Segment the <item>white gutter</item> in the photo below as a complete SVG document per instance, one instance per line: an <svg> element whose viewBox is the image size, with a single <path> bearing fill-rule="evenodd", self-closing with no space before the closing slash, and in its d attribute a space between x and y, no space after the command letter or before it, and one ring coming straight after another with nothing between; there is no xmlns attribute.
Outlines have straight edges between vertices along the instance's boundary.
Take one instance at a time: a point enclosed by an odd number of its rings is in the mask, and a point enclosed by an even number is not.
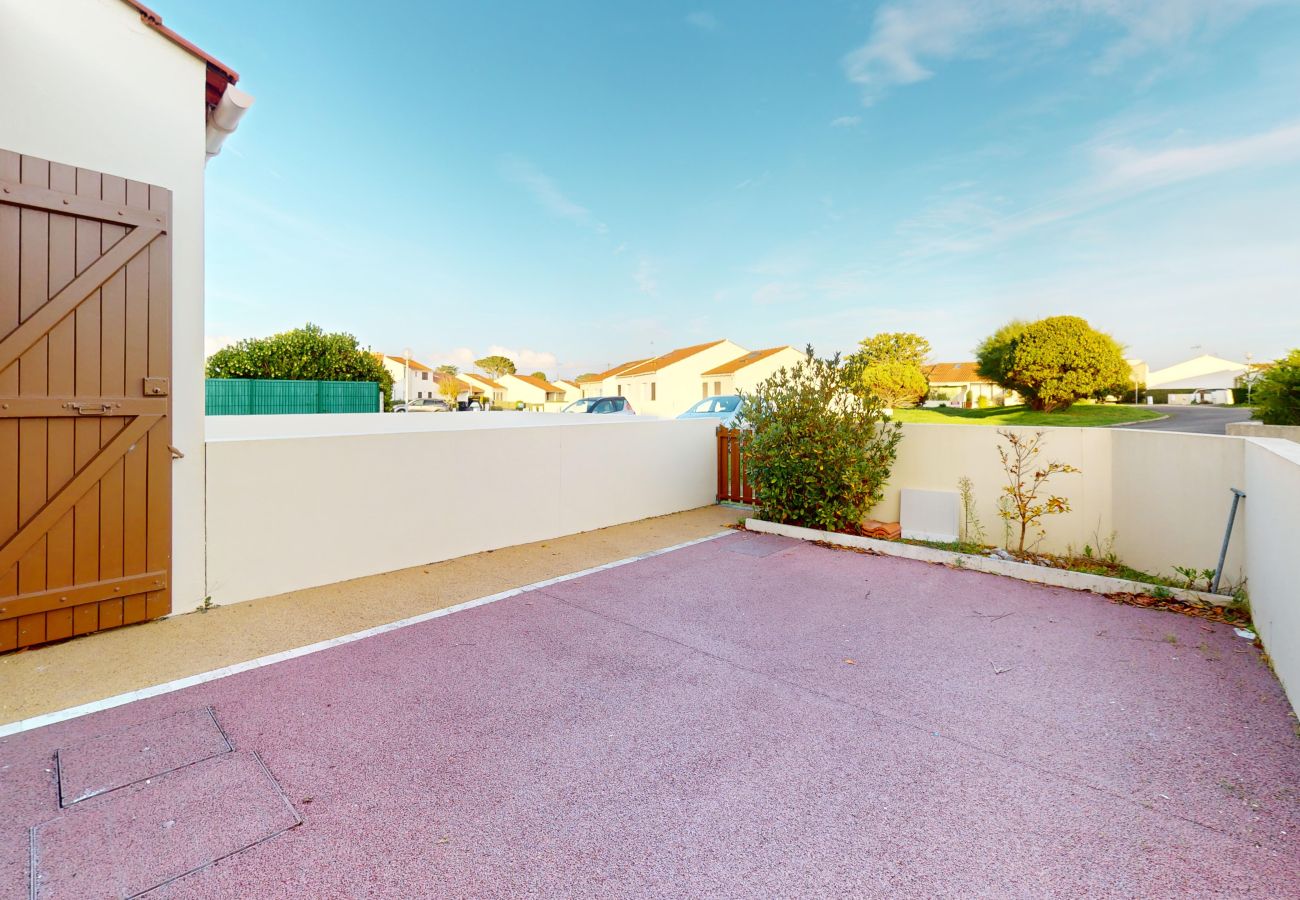
<svg viewBox="0 0 1300 900"><path fill-rule="evenodd" d="M254 97L238 89L232 84L227 86L218 105L208 114L206 132L206 153L209 160L219 153L227 137L234 132L243 116L254 102Z"/></svg>

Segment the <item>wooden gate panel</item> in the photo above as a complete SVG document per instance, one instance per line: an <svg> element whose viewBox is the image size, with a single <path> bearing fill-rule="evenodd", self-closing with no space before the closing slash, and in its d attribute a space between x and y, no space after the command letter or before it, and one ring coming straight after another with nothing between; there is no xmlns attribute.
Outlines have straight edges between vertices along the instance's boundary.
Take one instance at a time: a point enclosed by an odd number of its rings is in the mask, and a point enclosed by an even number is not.
<svg viewBox="0 0 1300 900"><path fill-rule="evenodd" d="M151 186L0 150L0 433L0 651L145 620L169 613L171 503L170 404L171 335L170 192Z"/></svg>

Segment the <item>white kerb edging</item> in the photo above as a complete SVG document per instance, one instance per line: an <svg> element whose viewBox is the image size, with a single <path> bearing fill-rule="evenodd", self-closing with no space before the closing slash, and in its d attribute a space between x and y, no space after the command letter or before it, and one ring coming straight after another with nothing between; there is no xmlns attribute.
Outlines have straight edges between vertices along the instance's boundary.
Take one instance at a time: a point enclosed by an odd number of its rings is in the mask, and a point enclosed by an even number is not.
<svg viewBox="0 0 1300 900"><path fill-rule="evenodd" d="M1030 582L1106 595L1122 593L1150 595L1157 586L1146 583L970 554L917 545L824 531L748 518L744 524L747 530L846 547L866 550L883 555L957 567L968 570L1006 576ZM1230 597L1187 589L1165 587L1171 598L1197 606L1226 606L1230 604Z"/></svg>
<svg viewBox="0 0 1300 900"><path fill-rule="evenodd" d="M342 636L246 661L217 669L57 711L20 720L0 726L0 738L57 723L140 700L146 699L332 648L365 638L400 629L606 570L619 567L729 535L735 532L726 530L700 538L549 579L544 580Z"/></svg>

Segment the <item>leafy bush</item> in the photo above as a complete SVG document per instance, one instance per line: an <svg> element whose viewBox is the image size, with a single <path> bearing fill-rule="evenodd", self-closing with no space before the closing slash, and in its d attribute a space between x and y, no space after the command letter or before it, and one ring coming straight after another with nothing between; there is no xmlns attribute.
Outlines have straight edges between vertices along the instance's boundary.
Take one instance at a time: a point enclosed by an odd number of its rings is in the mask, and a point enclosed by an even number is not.
<svg viewBox="0 0 1300 900"><path fill-rule="evenodd" d="M1123 393L1131 379L1131 370L1124 358L1121 346L1111 336L1093 329L1083 318L1057 315L1028 324L1016 322L1008 324L982 343L976 350L980 373L1024 397L1032 409L1047 411L1067 408L1081 398Z"/></svg>
<svg viewBox="0 0 1300 900"><path fill-rule="evenodd" d="M242 378L339 381L379 382L382 396L389 397L393 381L391 375L372 351L360 348L354 335L343 333L325 333L320 326L309 323L302 327L264 338L250 338L219 350L207 359L206 370L207 378Z"/></svg>
<svg viewBox="0 0 1300 900"><path fill-rule="evenodd" d="M901 434L899 426L884 420L880 399L863 391L853 368L842 364L838 355L830 359L817 359L809 347L806 358L789 369L783 368L760 384L754 393L742 395L740 418L742 447L761 516L770 521L837 531L856 531L870 510L881 498Z"/></svg>
<svg viewBox="0 0 1300 900"><path fill-rule="evenodd" d="M1252 401L1256 409L1256 415L1264 424L1279 425L1300 425L1300 349L1293 349L1283 358L1277 361L1258 379L1252 390Z"/></svg>
<svg viewBox="0 0 1300 900"><path fill-rule="evenodd" d="M998 433L1007 443L1006 447L999 445L997 449L1007 480L1007 485L1003 487L999 505L999 515L1007 524L1009 550L1011 528L1018 527L1018 552L1023 554L1030 529L1036 529L1038 542L1046 535L1042 520L1044 516L1068 513L1070 509L1068 499L1053 494L1043 498L1039 495L1048 480L1058 474L1079 474L1080 470L1068 464L1052 461L1041 463L1037 458L1042 451L1044 432L1038 431L1032 437L1008 430L999 429Z"/></svg>

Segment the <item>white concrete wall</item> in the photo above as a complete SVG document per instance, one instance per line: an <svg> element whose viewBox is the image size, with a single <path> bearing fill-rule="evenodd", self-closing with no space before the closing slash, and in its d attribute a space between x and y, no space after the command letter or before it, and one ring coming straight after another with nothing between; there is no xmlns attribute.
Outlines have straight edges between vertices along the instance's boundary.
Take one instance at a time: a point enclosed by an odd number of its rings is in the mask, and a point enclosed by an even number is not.
<svg viewBox="0 0 1300 900"><path fill-rule="evenodd" d="M1114 535L1114 550L1125 563L1156 574L1172 574L1173 565L1211 568L1216 564L1233 487L1242 487L1242 441L1219 436L1097 428L1014 428L1020 433L1046 432L1040 459L1069 463L1082 473L1054 476L1041 495L1056 494L1069 500L1071 512L1043 518L1046 535L1039 548L1048 552L1080 551L1086 544L1101 550ZM874 518L897 522L901 488L958 491L958 479L965 475L973 480L977 509L989 543L1002 544L1005 527L997 515L998 496L1007 482L998 454L999 429L985 426L936 424L905 424L896 462L882 502L871 512ZM1246 530L1239 521L1225 568L1225 579L1240 581L1245 561Z"/></svg>
<svg viewBox="0 0 1300 900"><path fill-rule="evenodd" d="M0 148L168 188L173 194L172 246L173 288L173 444L186 455L173 464L173 606L178 609L190 609L204 597L204 384L204 258L205 64L140 22L139 14L119 0L0 0Z"/></svg>
<svg viewBox="0 0 1300 900"><path fill-rule="evenodd" d="M711 504L716 487L713 421L662 421L633 417L562 416L523 413L457 414L444 415L214 417L208 447L208 592L218 604L235 602L613 525ZM451 474L467 466L497 473L492 479L463 479ZM394 470L424 473L399 486L392 477ZM394 534L423 536L420 540L393 541ZM428 477L429 472L449 472L446 478Z"/></svg>
<svg viewBox="0 0 1300 900"><path fill-rule="evenodd" d="M1228 423L1227 430L1228 435L1287 439L1294 442L1300 442L1300 426L1270 425L1259 422L1239 422L1235 423Z"/></svg>
<svg viewBox="0 0 1300 900"><path fill-rule="evenodd" d="M1244 514L1247 534L1246 557L1252 616L1279 679L1287 691L1293 707L1300 711L1300 576L1295 565L1297 538L1300 533L1300 444L1274 438L1244 439L1244 489L1247 495L1239 515Z"/></svg>

